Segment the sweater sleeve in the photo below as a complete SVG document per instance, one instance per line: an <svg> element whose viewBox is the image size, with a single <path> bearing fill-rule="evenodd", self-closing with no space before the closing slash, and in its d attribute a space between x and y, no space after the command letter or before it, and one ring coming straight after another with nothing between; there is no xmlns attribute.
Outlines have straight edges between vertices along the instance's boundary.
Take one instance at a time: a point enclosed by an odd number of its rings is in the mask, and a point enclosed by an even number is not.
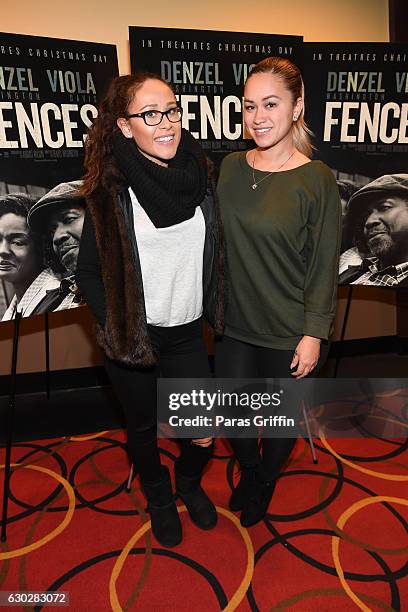
<svg viewBox="0 0 408 612"><path fill-rule="evenodd" d="M76 273L76 282L82 295L99 324L103 327L105 323L106 313L105 293L95 235L93 224L89 212L86 210L78 257Z"/></svg>
<svg viewBox="0 0 408 612"><path fill-rule="evenodd" d="M324 165L317 192L318 196L312 204L309 212L306 263L307 267L304 290L304 319L303 334L323 339L329 339L336 308L339 256L341 233L341 207L338 189L335 179L329 168Z"/></svg>

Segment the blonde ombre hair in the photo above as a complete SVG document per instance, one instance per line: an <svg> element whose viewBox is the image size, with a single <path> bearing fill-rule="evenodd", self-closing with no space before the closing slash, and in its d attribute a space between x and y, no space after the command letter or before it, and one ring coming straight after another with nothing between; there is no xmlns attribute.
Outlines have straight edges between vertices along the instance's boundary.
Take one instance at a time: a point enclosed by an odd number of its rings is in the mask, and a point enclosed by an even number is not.
<svg viewBox="0 0 408 612"><path fill-rule="evenodd" d="M284 82L285 86L292 96L294 105L298 98L302 98L303 102L303 107L297 121L293 121L292 126L293 141L296 148L306 156L310 158L313 152L313 146L311 142L312 131L308 127L304 119L304 86L302 77L299 68L287 58L279 57L267 57L259 62L252 68L247 80L254 74L267 73L273 74L280 78Z"/></svg>

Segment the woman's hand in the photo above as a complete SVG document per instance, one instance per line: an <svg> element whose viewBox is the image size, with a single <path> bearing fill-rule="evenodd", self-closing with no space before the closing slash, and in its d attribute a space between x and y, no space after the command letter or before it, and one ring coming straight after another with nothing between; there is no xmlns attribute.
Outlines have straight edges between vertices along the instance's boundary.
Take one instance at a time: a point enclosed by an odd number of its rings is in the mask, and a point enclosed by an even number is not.
<svg viewBox="0 0 408 612"><path fill-rule="evenodd" d="M296 378L302 378L310 374L316 366L318 362L320 354L320 349L321 339L310 336L303 336L296 348L294 354L290 367L291 369L295 368L297 369L290 374Z"/></svg>

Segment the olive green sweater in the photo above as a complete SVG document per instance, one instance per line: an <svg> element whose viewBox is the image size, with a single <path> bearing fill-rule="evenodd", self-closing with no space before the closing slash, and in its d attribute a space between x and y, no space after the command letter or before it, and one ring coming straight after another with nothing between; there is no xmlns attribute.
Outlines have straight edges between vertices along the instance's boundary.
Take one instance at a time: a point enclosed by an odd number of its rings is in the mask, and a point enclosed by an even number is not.
<svg viewBox="0 0 408 612"><path fill-rule="evenodd" d="M227 248L228 264L228 301L225 334L239 340L261 346L279 349L294 349L304 334L324 339L329 337L335 312L341 225L341 207L335 178L329 168L321 161L313 161L297 168L274 173L259 184L255 191L251 187L253 182L252 169L246 161L245 152L229 154L223 161L221 168L218 189ZM269 173L254 170L257 182Z"/></svg>

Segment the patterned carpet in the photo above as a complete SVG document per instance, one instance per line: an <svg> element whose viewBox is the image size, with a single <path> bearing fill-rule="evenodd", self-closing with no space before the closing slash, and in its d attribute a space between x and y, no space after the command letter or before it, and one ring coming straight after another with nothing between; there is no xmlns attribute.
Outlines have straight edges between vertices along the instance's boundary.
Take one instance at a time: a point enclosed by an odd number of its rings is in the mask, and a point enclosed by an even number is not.
<svg viewBox="0 0 408 612"><path fill-rule="evenodd" d="M407 515L408 453L406 440L358 439L317 440L318 465L313 465L308 443L299 439L286 469L280 478L265 521L248 530L241 528L236 515L227 510L227 501L237 469L224 440L217 440L215 457L204 478L204 485L218 507L219 516L217 528L203 533L191 523L182 505L180 509L184 535L183 544L171 550L162 548L151 537L150 524L144 510L145 502L136 477L129 494L125 489L128 470L123 431L117 430L88 436L64 438L15 444L12 459L17 465L12 475L7 543L0 547L0 591L56 591L70 593L68 609L77 611L132 610L154 611L277 610L303 611L320 610L408 610ZM179 451L176 442L163 440L161 444L163 460L170 467ZM49 609L31 605L24 609Z"/></svg>

